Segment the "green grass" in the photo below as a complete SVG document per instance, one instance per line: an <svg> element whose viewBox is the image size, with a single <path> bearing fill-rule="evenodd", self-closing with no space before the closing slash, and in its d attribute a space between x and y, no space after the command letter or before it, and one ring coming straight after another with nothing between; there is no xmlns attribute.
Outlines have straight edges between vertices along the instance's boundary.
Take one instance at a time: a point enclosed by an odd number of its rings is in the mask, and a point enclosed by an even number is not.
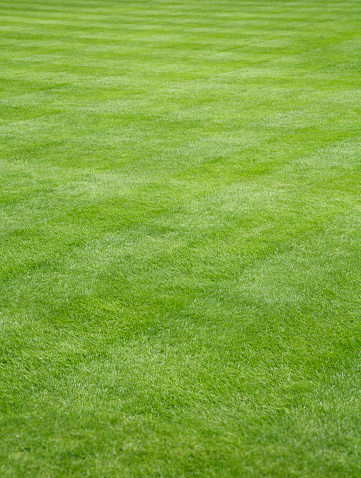
<svg viewBox="0 0 361 478"><path fill-rule="evenodd" d="M361 113L361 6L359 0L163 0L159 1L93 0L0 0L0 117L1 232L0 399L0 477L242 478L361 477Z"/></svg>

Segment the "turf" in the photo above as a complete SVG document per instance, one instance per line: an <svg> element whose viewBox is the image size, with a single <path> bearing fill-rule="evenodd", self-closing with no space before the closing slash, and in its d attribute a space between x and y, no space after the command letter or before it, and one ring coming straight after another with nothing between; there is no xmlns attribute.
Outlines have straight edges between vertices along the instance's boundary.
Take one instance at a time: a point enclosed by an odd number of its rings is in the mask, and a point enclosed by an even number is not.
<svg viewBox="0 0 361 478"><path fill-rule="evenodd" d="M1 478L18 477L226 478L231 477L361 477L361 327L360 323L361 239L361 6L359 1L203 0L122 1L118 0L0 0L1 169L0 470Z"/></svg>

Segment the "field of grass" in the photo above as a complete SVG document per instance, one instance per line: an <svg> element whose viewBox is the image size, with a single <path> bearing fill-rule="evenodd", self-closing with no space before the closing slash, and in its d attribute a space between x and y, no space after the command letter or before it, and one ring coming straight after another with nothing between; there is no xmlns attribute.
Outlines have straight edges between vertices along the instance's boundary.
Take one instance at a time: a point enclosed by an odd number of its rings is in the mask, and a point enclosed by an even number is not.
<svg viewBox="0 0 361 478"><path fill-rule="evenodd" d="M359 0L155 0L0 0L0 192L0 287L0 478L117 477L126 478L361 477L361 6Z"/></svg>

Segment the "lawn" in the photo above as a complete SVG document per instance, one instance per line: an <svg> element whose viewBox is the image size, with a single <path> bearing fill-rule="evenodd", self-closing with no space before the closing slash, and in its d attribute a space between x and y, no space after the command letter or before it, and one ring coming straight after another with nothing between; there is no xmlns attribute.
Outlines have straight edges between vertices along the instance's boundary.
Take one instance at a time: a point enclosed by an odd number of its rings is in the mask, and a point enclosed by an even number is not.
<svg viewBox="0 0 361 478"><path fill-rule="evenodd" d="M0 0L0 243L0 478L111 478L356 478L361 476L361 10L360 0L133 0Z"/></svg>

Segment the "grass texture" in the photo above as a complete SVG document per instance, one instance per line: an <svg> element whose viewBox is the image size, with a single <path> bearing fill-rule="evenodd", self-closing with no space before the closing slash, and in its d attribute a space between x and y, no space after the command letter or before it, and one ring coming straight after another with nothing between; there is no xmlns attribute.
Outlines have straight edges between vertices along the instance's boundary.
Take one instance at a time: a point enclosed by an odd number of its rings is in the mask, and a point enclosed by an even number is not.
<svg viewBox="0 0 361 478"><path fill-rule="evenodd" d="M1 169L0 468L0 477L242 478L361 477L361 327L360 323L361 243L361 59L361 3L357 0L191 0L130 1L122 0L0 0Z"/></svg>

